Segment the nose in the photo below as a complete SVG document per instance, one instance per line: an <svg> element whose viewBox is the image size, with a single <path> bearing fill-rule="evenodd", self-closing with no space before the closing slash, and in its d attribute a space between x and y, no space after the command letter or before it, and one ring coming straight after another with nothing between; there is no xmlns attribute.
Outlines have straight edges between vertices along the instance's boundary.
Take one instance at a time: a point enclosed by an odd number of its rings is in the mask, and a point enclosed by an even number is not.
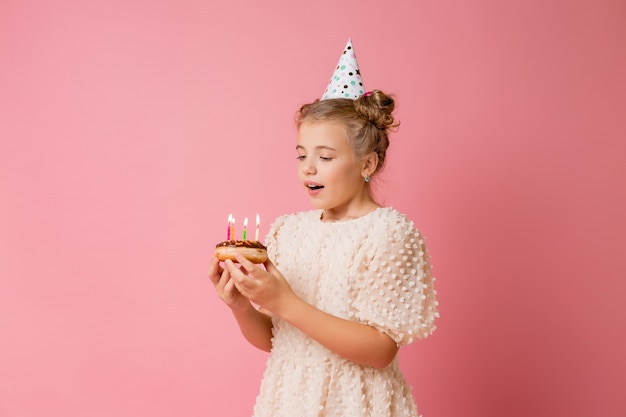
<svg viewBox="0 0 626 417"><path fill-rule="evenodd" d="M313 175L317 172L315 162L311 159L313 158L307 158L303 163L303 167L302 167L304 175Z"/></svg>

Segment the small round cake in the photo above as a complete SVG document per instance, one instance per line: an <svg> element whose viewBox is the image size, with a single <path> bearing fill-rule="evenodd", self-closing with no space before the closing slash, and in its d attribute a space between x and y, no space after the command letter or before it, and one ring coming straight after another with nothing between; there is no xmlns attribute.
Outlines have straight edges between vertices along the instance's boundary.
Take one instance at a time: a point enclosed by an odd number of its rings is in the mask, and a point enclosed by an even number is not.
<svg viewBox="0 0 626 417"><path fill-rule="evenodd" d="M254 263L264 263L267 259L267 251L265 246L258 241L248 240L230 240L221 242L216 245L216 257L222 261L229 259L236 262L235 254L238 253L244 256L250 261Z"/></svg>

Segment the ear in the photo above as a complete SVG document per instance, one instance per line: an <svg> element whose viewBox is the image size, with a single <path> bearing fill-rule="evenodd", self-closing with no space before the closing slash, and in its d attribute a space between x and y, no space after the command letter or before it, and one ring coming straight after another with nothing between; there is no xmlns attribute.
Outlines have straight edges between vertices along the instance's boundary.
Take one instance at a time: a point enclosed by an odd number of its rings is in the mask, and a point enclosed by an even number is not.
<svg viewBox="0 0 626 417"><path fill-rule="evenodd" d="M372 176L376 170L378 163L378 156L376 152L370 152L363 158L362 163L363 163L362 168L362 173L361 173L364 178L367 176Z"/></svg>

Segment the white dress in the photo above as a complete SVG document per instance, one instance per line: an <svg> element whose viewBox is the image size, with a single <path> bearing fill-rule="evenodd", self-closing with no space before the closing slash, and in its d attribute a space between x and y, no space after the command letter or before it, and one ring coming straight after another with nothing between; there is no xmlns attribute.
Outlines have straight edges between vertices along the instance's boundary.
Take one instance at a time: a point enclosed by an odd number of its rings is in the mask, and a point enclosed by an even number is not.
<svg viewBox="0 0 626 417"><path fill-rule="evenodd" d="M321 222L321 209L282 216L273 223L266 239L269 257L289 282L294 292L305 301L330 314L372 326L387 334L401 346L428 335L435 330L434 321L438 314L432 277L423 238L406 217L392 208L380 208L360 218L338 222ZM395 359L384 370L358 364L335 354L289 324L274 317L272 348L254 409L254 417L414 417L418 415L412 395Z"/></svg>

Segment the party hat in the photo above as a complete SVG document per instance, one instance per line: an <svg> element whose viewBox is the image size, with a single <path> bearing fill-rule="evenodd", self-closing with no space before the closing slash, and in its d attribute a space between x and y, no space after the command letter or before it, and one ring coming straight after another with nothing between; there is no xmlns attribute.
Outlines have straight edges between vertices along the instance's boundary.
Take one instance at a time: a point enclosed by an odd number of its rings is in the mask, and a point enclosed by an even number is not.
<svg viewBox="0 0 626 417"><path fill-rule="evenodd" d="M364 94L364 89L354 50L351 39L349 39L345 47L337 65L325 91L321 100L337 98L344 98L355 99Z"/></svg>

